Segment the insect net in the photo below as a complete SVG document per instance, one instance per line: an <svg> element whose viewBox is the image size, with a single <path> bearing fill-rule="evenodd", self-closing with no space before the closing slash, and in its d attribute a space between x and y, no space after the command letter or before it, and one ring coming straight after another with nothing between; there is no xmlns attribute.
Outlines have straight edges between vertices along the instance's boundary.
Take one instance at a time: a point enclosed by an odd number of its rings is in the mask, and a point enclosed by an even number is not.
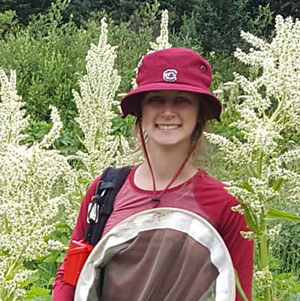
<svg viewBox="0 0 300 301"><path fill-rule="evenodd" d="M128 218L116 226L102 238L92 251L80 275L75 294L75 301L183 301L235 301L235 286L233 268L229 253L221 237L211 224L201 217L185 210L170 208L158 208L141 212Z"/></svg>

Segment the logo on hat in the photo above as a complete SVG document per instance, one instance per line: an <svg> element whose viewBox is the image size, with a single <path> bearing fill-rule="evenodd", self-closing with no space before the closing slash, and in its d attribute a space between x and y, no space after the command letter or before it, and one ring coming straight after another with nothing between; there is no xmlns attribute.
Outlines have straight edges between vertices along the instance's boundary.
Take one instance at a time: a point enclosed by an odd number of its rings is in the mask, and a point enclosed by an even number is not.
<svg viewBox="0 0 300 301"><path fill-rule="evenodd" d="M177 80L177 70L173 69L168 69L163 72L163 80L167 82L173 82Z"/></svg>

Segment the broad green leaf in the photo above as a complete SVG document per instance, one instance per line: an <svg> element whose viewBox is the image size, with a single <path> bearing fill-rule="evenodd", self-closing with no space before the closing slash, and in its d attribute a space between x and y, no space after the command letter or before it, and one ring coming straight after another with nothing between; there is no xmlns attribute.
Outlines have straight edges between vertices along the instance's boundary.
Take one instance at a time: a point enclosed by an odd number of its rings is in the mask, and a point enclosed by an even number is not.
<svg viewBox="0 0 300 301"><path fill-rule="evenodd" d="M299 217L295 215L278 210L270 207L268 207L267 210L266 218L269 220L285 220L289 221L300 222L300 217Z"/></svg>
<svg viewBox="0 0 300 301"><path fill-rule="evenodd" d="M25 300L36 300L36 297L48 297L50 294L50 289L41 288L41 287L32 286L28 292L25 297Z"/></svg>

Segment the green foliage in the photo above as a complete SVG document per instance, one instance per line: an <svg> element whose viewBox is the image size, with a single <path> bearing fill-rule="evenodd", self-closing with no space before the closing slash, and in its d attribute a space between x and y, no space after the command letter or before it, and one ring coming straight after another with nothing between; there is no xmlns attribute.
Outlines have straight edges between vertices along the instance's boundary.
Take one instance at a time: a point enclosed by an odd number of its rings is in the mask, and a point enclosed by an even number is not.
<svg viewBox="0 0 300 301"><path fill-rule="evenodd" d="M135 75L135 69L142 56L146 53L149 48L149 42L153 40L153 34L152 29L148 27L144 28L140 28L138 32L131 28L131 23L123 23L119 25L111 24L108 28L109 32L108 41L113 45L118 45L117 53L117 57L115 63L115 67L119 72L121 76L122 80L119 89L119 93L125 93L131 89L131 82Z"/></svg>
<svg viewBox="0 0 300 301"><path fill-rule="evenodd" d="M12 10L16 11L16 13L20 22L24 24L28 22L30 15L40 13L38 12L43 12L50 6L52 1L54 0L33 0L35 1L29 0L1 0L0 3L0 12L3 12L7 10Z"/></svg>
<svg viewBox="0 0 300 301"><path fill-rule="evenodd" d="M66 10L65 15L73 14L75 22L78 24L87 19L92 15L100 11L105 10L113 19L119 23L126 22L138 11L141 6L152 5L157 0L147 1L137 0L133 1L127 0L117 1L112 4L112 0L102 0L98 1L86 0L72 0ZM50 7L53 0L0 0L0 12L7 10L15 10L21 23L26 24L29 20L30 15L39 13L43 13ZM299 0L295 1L287 1L253 0L247 0L245 9L254 19L258 13L258 8L260 5L264 6L270 6L271 11L275 14L281 14L285 17L290 15L299 18L300 14L299 7ZM197 0L188 1L174 0L168 0L164 1L160 1L162 9L167 9L176 13L177 17L173 19L171 26L175 25L176 31L180 26L181 21L180 18L186 12L192 12L199 3ZM219 4L212 2L212 7Z"/></svg>
<svg viewBox="0 0 300 301"><path fill-rule="evenodd" d="M156 0L155 0L153 4L151 4L148 2L141 4L139 8L135 10L131 17L130 18L131 27L135 28L137 30L142 27L142 28L149 27L153 29L154 28L154 24L158 25L159 23L159 19L158 21L157 17L160 13L160 3Z"/></svg>
<svg viewBox="0 0 300 301"><path fill-rule="evenodd" d="M77 86L78 77L84 72L85 66L84 57L87 50L96 33L86 31L82 29L78 29L70 19L68 23L63 23L61 11L67 7L67 1L59 1L44 15L40 14L32 18L28 25L25 27L13 21L12 14L1 15L4 16L9 16L13 25L9 31L5 32L4 39L0 40L0 66L7 70L12 69L16 70L18 75L18 89L26 101L26 108L31 117L32 122L31 127L27 132L32 133L28 140L33 140L39 137L34 137L33 133L37 123L44 123L49 123L49 105L52 104L58 107L64 123L69 125L64 128L62 137L57 141L57 147L66 148L66 152L72 152L75 145L77 149L80 145L76 136L77 129L73 121L76 114L76 107L72 99L71 89Z"/></svg>
<svg viewBox="0 0 300 301"><path fill-rule="evenodd" d="M135 30L141 25L151 21L151 11L154 12L153 8L168 9L170 13L170 23L172 32L177 34L184 39L191 37L204 47L205 51L211 51L222 52L229 49L234 49L236 43L240 42L239 33L240 29L247 30L255 29L257 35L259 30L263 31L264 37L270 34L271 27L270 19L271 15L281 14L285 17L290 15L299 18L300 14L299 5L299 1L293 1L247 0L213 1L203 0L199 1L195 0L190 1L170 0L157 2L158 0L147 1L137 0L133 1L127 0L118 1L113 3L109 0L91 1L93 0L72 0L65 9L63 13L63 18L64 22L68 22L69 16L73 16L73 21L79 26L90 18L97 16L98 13L104 11L118 24L134 20ZM2 0L0 3L0 12L7 10L15 10L19 20L23 24L28 24L31 15L41 13L45 13L50 7L53 0L34 1L30 0L24 0L20 1L12 0ZM146 12L147 18L142 18ZM191 30L188 29L188 25L191 25Z"/></svg>
<svg viewBox="0 0 300 301"><path fill-rule="evenodd" d="M66 251L62 251L52 251L50 255L31 262L27 262L27 267L33 270L37 270L37 274L30 278L24 285L27 289L27 293L23 300L38 301L36 300L45 301L50 301L51 297L52 287L57 270L63 259ZM71 233L71 230L69 226L64 223L59 223L57 226L55 231L46 239L51 239L61 241L66 247L68 244Z"/></svg>
<svg viewBox="0 0 300 301"><path fill-rule="evenodd" d="M258 11L255 17L251 20L253 28L251 32L257 36L265 37L269 37L272 36L274 32L273 28L274 18L274 13L271 9L269 3L265 6L259 5L258 7Z"/></svg>
<svg viewBox="0 0 300 301"><path fill-rule="evenodd" d="M291 273L284 273L277 275L275 278L275 283L274 287L276 288L275 293L278 299L284 301L294 301L299 300L300 296L300 285L298 281L297 276Z"/></svg>
<svg viewBox="0 0 300 301"><path fill-rule="evenodd" d="M275 0L248 0L248 9L251 13L252 14L256 14L259 6L261 5L264 6L269 6L274 15L280 14L284 17L292 16L298 18L300 17L300 11L299 9L300 5L300 1L298 0L289 1Z"/></svg>
<svg viewBox="0 0 300 301"><path fill-rule="evenodd" d="M18 22L15 17L17 17L16 16L15 12L11 10L8 10L0 14L0 36L5 37L6 33L10 31L14 31L16 28Z"/></svg>
<svg viewBox="0 0 300 301"><path fill-rule="evenodd" d="M248 30L248 26L249 16L246 10L246 5L247 1L243 0L219 1L215 1L201 0L196 3L194 7L190 11L186 10L182 15L182 21L179 28L175 31L180 38L188 38L200 45L205 53L212 51L219 53L230 53L237 46L240 41L240 29Z"/></svg>
<svg viewBox="0 0 300 301"><path fill-rule="evenodd" d="M14 19L13 13L6 13L2 18L4 39L0 41L0 66L7 70L12 69L16 70L18 75L18 89L26 101L26 108L31 117L31 125L28 130L29 136L28 141L38 140L42 135L35 133L36 124L40 124L46 130L49 119L49 103L58 107L64 124L62 135L54 145L59 148L66 154L75 153L77 149L82 147L78 138L83 136L74 119L77 114L71 91L78 88L77 84L78 78L85 72L85 63L84 58L90 43L97 39L100 29L99 23L96 18L100 15L94 15L94 20L85 22L83 28L78 28L72 18L66 19L71 6L76 7L77 3L60 0L53 4L46 14L40 14L32 16L28 26L23 26ZM115 65L121 76L122 80L118 93L123 93L131 89L131 79L135 76L134 69L142 56L146 53L149 46L149 42L153 40L159 28L159 5L158 1L143 3L137 1L128 6L125 0L119 6L125 8L124 13L133 9L128 22L115 25L113 21L109 20L109 42L114 45L119 45L118 54ZM178 34L175 32L171 41L174 45L189 47L201 52L203 51L202 42L197 35L199 25L195 10L190 18L190 13L184 13L182 18L183 24ZM210 52L209 57L214 68L214 85L229 80L232 75L233 59L217 53ZM193 3L180 4L175 1L170 1L170 8L174 10L171 22L176 26L174 12L180 13L191 8ZM96 7L94 3L93 10L100 9L100 4ZM103 2L103 8L108 7L109 3ZM124 126L123 120L117 120L120 124ZM160 6L166 7L168 3L164 3ZM108 12L112 9L111 5Z"/></svg>
<svg viewBox="0 0 300 301"><path fill-rule="evenodd" d="M279 274L288 272L289 273L293 273L297 276L299 282L300 280L300 272L299 274L300 266L300 260L298 251L300 247L300 243L298 238L300 237L300 224L290 224L284 223L280 232L280 235L272 242L273 256L280 259L281 264L276 268Z"/></svg>
<svg viewBox="0 0 300 301"><path fill-rule="evenodd" d="M51 290L39 287L33 286L29 289L29 290L27 294L24 298L24 300L33 301L50 301L51 299L51 295L50 297Z"/></svg>

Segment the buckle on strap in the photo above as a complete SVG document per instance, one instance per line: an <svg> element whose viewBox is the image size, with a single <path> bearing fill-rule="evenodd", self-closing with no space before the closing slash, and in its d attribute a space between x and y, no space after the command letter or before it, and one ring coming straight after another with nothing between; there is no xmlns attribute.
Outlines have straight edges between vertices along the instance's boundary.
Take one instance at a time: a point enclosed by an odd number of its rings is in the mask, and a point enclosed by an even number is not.
<svg viewBox="0 0 300 301"><path fill-rule="evenodd" d="M99 219L99 215L102 214L108 215L112 213L112 209L103 202L103 198L106 194L107 190L110 190L115 188L115 184L112 182L107 182L99 181L97 188L97 194L93 196L91 201L88 206L87 223L89 224L92 222L97 223Z"/></svg>
<svg viewBox="0 0 300 301"><path fill-rule="evenodd" d="M89 203L88 208L87 219L87 223L90 224L92 222L97 223L99 218L99 210L100 206L97 202L93 201Z"/></svg>

